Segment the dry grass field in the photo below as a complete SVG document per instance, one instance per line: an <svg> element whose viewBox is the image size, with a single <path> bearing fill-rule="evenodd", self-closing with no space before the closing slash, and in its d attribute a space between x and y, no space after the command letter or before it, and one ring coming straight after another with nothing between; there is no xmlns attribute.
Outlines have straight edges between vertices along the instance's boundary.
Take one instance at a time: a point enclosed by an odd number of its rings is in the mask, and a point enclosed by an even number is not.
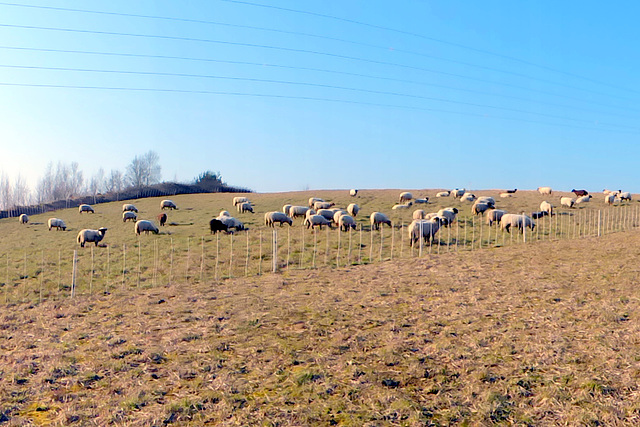
<svg viewBox="0 0 640 427"><path fill-rule="evenodd" d="M231 210L231 195L176 196L180 210L169 214L173 225L158 236L134 237L132 224L118 222L120 204L97 205L95 216L80 216L75 210L33 217L29 226L20 226L15 219L0 221L0 254L8 257L7 279L0 290L8 302L0 307L0 424L13 425L370 425L639 425L640 417L639 381L640 373L640 297L638 290L640 243L635 207L605 207L598 194L588 207L563 214L564 228L523 242L497 239L471 251L469 235L464 244L451 246L442 234L439 246L412 255L398 230L391 250L391 229L376 244L384 259L367 259L371 239L366 229L361 264L346 262L338 266L319 255L314 269L309 258L273 274L244 269L246 246L241 246L241 263L217 278L213 257L202 269L201 248L211 255L216 238L207 234L207 221L223 208ZM94 274L88 274L91 248L82 250L78 293L69 299L69 252L76 248L75 236L79 228L109 226L104 247L95 248ZM289 202L304 204L310 193L250 194L261 214ZM366 214L374 210L389 212L398 190L364 192L357 200ZM543 196L528 192L497 204L511 211L535 211ZM601 238L588 236L586 224L599 210L603 231L606 217L621 219ZM50 233L43 224L50 215L65 219L72 231ZM143 219L156 216L158 199L136 201ZM241 214L254 236L264 229L261 215ZM344 192L314 192L343 205L351 200ZM120 246L129 246L130 265L122 275ZM470 220L469 206L448 200L440 205L464 207L460 223ZM303 233L298 222L289 235L314 239L311 230ZM412 211L391 215L395 223L408 223ZM167 270L170 240L175 244L173 270ZM193 240L188 253L180 243L187 239ZM238 233L236 245L247 240L246 234ZM252 258L261 259L250 240Z"/></svg>

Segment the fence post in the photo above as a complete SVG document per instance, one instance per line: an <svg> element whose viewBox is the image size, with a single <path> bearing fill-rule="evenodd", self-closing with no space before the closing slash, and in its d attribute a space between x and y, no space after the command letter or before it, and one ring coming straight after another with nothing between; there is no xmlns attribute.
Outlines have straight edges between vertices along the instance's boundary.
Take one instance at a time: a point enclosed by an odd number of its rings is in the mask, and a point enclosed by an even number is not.
<svg viewBox="0 0 640 427"><path fill-rule="evenodd" d="M230 255L229 268L229 272L228 276L229 278L233 277L232 275L233 255L233 239L234 233L231 233L230 236Z"/></svg>
<svg viewBox="0 0 640 427"><path fill-rule="evenodd" d="M109 284L110 274L110 245L108 245L107 248L107 271L105 285L105 293L108 293Z"/></svg>
<svg viewBox="0 0 640 427"><path fill-rule="evenodd" d="M273 246L273 257L272 261L273 265L272 271L273 273L277 272L277 231L274 227L273 232L273 240L272 238Z"/></svg>
<svg viewBox="0 0 640 427"><path fill-rule="evenodd" d="M250 252L249 232L248 230L246 233L247 238L246 241L246 252L245 271L245 277L249 276L248 275L248 271Z"/></svg>
<svg viewBox="0 0 640 427"><path fill-rule="evenodd" d="M360 226L360 230L358 254L358 264L361 264L361 258L362 240L362 223Z"/></svg>
<svg viewBox="0 0 640 427"><path fill-rule="evenodd" d="M340 266L339 261L341 245L341 240L340 227L338 227L337 230L337 236L338 234L337 242L337 246L336 263L336 267L339 267Z"/></svg>
<svg viewBox="0 0 640 427"><path fill-rule="evenodd" d="M77 269L77 250L74 250L72 268L72 273L71 294L71 298L75 298L76 275Z"/></svg>
<svg viewBox="0 0 640 427"><path fill-rule="evenodd" d="M170 241L170 268L168 281L168 285L171 285L172 281L173 262L174 252L174 248L173 239L171 236Z"/></svg>
<svg viewBox="0 0 640 427"><path fill-rule="evenodd" d="M189 269L190 253L190 237L188 237L187 240L187 257L185 269L185 283L188 283L188 273Z"/></svg>
<svg viewBox="0 0 640 427"><path fill-rule="evenodd" d="M137 288L141 287L140 286L141 266L141 241L142 240L138 239L138 260L139 262L137 276Z"/></svg>
<svg viewBox="0 0 640 427"><path fill-rule="evenodd" d="M9 303L8 302L9 281L9 254L7 251L6 258L6 272L5 289L5 293L4 291L5 297L5 304ZM60 267L60 262L59 265Z"/></svg>
<svg viewBox="0 0 640 427"><path fill-rule="evenodd" d="M125 280L126 262L126 244L123 244L123 260L122 279L122 289L124 289L125 285Z"/></svg>
<svg viewBox="0 0 640 427"><path fill-rule="evenodd" d="M200 276L200 281L202 284L204 277L204 267L205 259L204 240L204 236L201 236L201 257Z"/></svg>
<svg viewBox="0 0 640 427"><path fill-rule="evenodd" d="M89 285L90 291L90 295L92 295L92 285L94 270L94 248L92 245L91 250L91 264L90 281Z"/></svg>
<svg viewBox="0 0 640 427"><path fill-rule="evenodd" d="M326 246L324 263L325 267L328 263L328 255L330 247L329 246L330 235L329 232L330 228L328 226L326 229Z"/></svg>
<svg viewBox="0 0 640 427"><path fill-rule="evenodd" d="M45 272L45 266L44 251L41 251L42 261L41 271L40 276L40 283L39 298L39 302L41 305L42 301L43 284Z"/></svg>

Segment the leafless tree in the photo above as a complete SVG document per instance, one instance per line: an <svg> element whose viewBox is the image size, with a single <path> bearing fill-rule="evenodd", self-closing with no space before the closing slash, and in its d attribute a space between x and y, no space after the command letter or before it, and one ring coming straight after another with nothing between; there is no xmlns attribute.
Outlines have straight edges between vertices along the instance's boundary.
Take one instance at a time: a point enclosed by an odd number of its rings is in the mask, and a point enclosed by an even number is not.
<svg viewBox="0 0 640 427"><path fill-rule="evenodd" d="M127 167L125 178L126 183L133 187L138 187L151 185L159 182L161 177L161 167L159 164L159 156L155 151L150 151L145 154L140 156L135 156L131 163Z"/></svg>

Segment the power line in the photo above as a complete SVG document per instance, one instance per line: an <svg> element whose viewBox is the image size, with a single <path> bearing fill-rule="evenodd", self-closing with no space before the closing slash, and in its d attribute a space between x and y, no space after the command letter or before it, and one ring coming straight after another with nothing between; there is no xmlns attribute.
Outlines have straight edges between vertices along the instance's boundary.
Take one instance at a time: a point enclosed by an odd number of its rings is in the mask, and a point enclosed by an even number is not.
<svg viewBox="0 0 640 427"><path fill-rule="evenodd" d="M66 67L53 67L33 66L0 64L1 68L45 70L82 72L111 74L179 77L199 78L234 81L239 81L311 87L315 88L330 89L379 95L394 96L422 100L441 102L459 105L491 109L532 115L561 120L571 121L579 123L591 123L591 120L581 119L513 108L454 100L443 98L417 95L398 92L374 90L318 83L302 82L283 80L241 77L215 75L145 71L108 70L100 69L86 69ZM632 126L623 125L600 122L600 124L605 126L625 128L640 130L640 129Z"/></svg>
<svg viewBox="0 0 640 427"><path fill-rule="evenodd" d="M373 79L433 87L470 93L486 95L563 108L567 108L601 114L605 114L619 117L636 119L636 117L603 111L593 110L577 106L560 104L515 96L463 88L420 81L373 75L309 67L294 66L246 61L237 61L206 58L163 55L140 54L132 53L77 50L7 46L0 45L0 49L45 52L96 55L143 58L206 62L264 67L268 67L306 71L310 71ZM543 94L555 96L589 104L632 111L640 111L640 110L627 107L621 107L594 102L578 98L541 91L535 91Z"/></svg>
<svg viewBox="0 0 640 427"><path fill-rule="evenodd" d="M250 29L277 33L296 36L302 36L334 41L383 50L388 52L390 47L361 42L340 38L302 32L289 31L280 29L229 23L214 21L153 15L115 12L47 6L19 4L6 2L0 2L0 5L69 12L116 16L150 19L163 20L210 25L224 26L234 28ZM394 47L393 51L442 61L464 66L477 68L488 71L498 72L539 82L568 88L578 90L597 93L603 95L602 93L596 92L583 88L532 76L525 74L448 58L430 54ZM326 17L330 16L320 14L319 16ZM358 21L346 20L353 23ZM294 11L291 9L285 9L283 10Z"/></svg>
<svg viewBox="0 0 640 427"><path fill-rule="evenodd" d="M37 26L33 26L10 24L0 24L1 27L42 30L74 33L106 35L116 36L172 40L191 42L197 42L265 49L325 56L340 59L379 65L391 66L443 75L451 77L462 78L474 81L513 88L521 90L544 93L527 87L473 77L421 67L406 65L393 62L376 60L313 50L259 44L209 39L149 34L144 34L88 30ZM625 97L603 93L595 91L585 90L585 91L600 95L607 96L624 100L632 100Z"/></svg>
<svg viewBox="0 0 640 427"><path fill-rule="evenodd" d="M639 133L637 132L579 126L559 123L519 118L498 116L493 116L486 114L474 113L439 109L404 105L377 103L340 99L305 96L235 92L200 90L178 89L144 88L79 85L39 84L0 82L0 86L15 87L49 88L60 89L79 89L111 91L149 92L170 93L181 93L234 96L284 99L310 101L317 101L388 108L394 108L426 112L434 112L468 116L482 118L492 118L504 120L530 123L593 131L633 134Z"/></svg>

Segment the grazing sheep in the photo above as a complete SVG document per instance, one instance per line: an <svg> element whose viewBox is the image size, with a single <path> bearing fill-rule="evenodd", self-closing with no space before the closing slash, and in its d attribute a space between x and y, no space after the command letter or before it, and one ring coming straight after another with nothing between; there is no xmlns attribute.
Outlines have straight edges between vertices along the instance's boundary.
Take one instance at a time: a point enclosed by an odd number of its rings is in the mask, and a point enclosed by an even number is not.
<svg viewBox="0 0 640 427"><path fill-rule="evenodd" d="M356 220L350 215L346 214L339 216L339 220L338 225L340 229L346 232L347 231L351 228L351 229L355 230L356 228Z"/></svg>
<svg viewBox="0 0 640 427"><path fill-rule="evenodd" d="M436 197L449 197L451 193L451 191L444 191L436 193Z"/></svg>
<svg viewBox="0 0 640 427"><path fill-rule="evenodd" d="M319 198L311 197L308 202L309 202L309 207L312 208L313 208L316 202L324 202L324 199Z"/></svg>
<svg viewBox="0 0 640 427"><path fill-rule="evenodd" d="M333 211L329 209L318 209L316 213L318 215L320 215L327 219L327 220L332 221L334 216L334 211Z"/></svg>
<svg viewBox="0 0 640 427"><path fill-rule="evenodd" d="M551 187L545 186L547 187L538 187L537 190L540 194L545 195L550 195L552 194L552 190Z"/></svg>
<svg viewBox="0 0 640 427"><path fill-rule="evenodd" d="M460 189L456 188L451 191L451 196L455 198L459 198L463 196L464 195L466 191L463 187L463 189Z"/></svg>
<svg viewBox="0 0 640 427"><path fill-rule="evenodd" d="M165 213L161 213L157 215L157 218L159 222L160 226L165 226L165 224L167 220L167 214Z"/></svg>
<svg viewBox="0 0 640 427"><path fill-rule="evenodd" d="M130 211L137 213L138 213L138 209L132 204L123 204L122 210L123 212Z"/></svg>
<svg viewBox="0 0 640 427"><path fill-rule="evenodd" d="M631 193L629 192L620 192L618 195L621 201L631 201L632 199Z"/></svg>
<svg viewBox="0 0 640 427"><path fill-rule="evenodd" d="M356 203L352 203L347 206L347 212L352 216L355 218L359 212L360 210L359 205L355 204Z"/></svg>
<svg viewBox="0 0 640 427"><path fill-rule="evenodd" d="M144 231L147 235L151 232L155 234L159 234L159 230L158 228L152 221L146 220L140 220L135 223L135 228L134 226L135 232L138 236L139 235Z"/></svg>
<svg viewBox="0 0 640 427"><path fill-rule="evenodd" d="M237 209L239 213L244 213L249 212L254 213L253 208L250 202L242 202L237 205Z"/></svg>
<svg viewBox="0 0 640 427"><path fill-rule="evenodd" d="M349 213L347 211L343 210L335 210L332 218L334 223L337 225L339 225L339 220L341 216L345 215L349 215Z"/></svg>
<svg viewBox="0 0 640 427"><path fill-rule="evenodd" d="M614 193L609 193L611 194L606 194L604 199L605 203L609 205L613 205L615 203L616 199L616 194Z"/></svg>
<svg viewBox="0 0 640 427"><path fill-rule="evenodd" d="M51 230L54 226L58 230L62 229L64 231L66 230L66 226L65 222L61 219L57 218L49 218L48 221L48 227L50 232Z"/></svg>
<svg viewBox="0 0 640 427"><path fill-rule="evenodd" d="M553 206L547 201L543 201L540 205L540 211L547 212L547 214L552 215L553 215Z"/></svg>
<svg viewBox="0 0 640 427"><path fill-rule="evenodd" d="M332 223L324 217L321 215L312 215L304 219L304 224L307 228L315 228L317 225L321 230L323 225L327 225L330 228L332 228Z"/></svg>
<svg viewBox="0 0 640 427"><path fill-rule="evenodd" d="M282 209L283 213L288 216L290 215L289 209L293 206L289 204L285 205L284 205Z"/></svg>
<svg viewBox="0 0 640 427"><path fill-rule="evenodd" d="M467 201L468 202L473 202L476 200L476 196L474 194L470 193L464 193L460 198L461 201L463 202Z"/></svg>
<svg viewBox="0 0 640 427"><path fill-rule="evenodd" d="M436 217L429 220L422 219L420 220L415 220L409 225L408 229L410 242L410 246L413 247L419 240L422 237L426 243L432 244L436 234L442 224L442 218Z"/></svg>
<svg viewBox="0 0 640 427"><path fill-rule="evenodd" d="M568 197L561 197L561 198L560 202L562 206L567 206L565 207L573 208L575 204L576 200L574 198Z"/></svg>
<svg viewBox="0 0 640 427"><path fill-rule="evenodd" d="M27 224L29 220L29 218L26 214L22 214L18 217L20 225L21 224Z"/></svg>
<svg viewBox="0 0 640 427"><path fill-rule="evenodd" d="M275 212L267 212L265 215L265 226L275 227L275 223L278 222L282 226L284 222L292 226L293 220L285 214L281 212L273 211Z"/></svg>
<svg viewBox="0 0 640 427"><path fill-rule="evenodd" d="M549 215L550 214L546 211L541 211L537 212L532 212L531 217L534 219L539 219Z"/></svg>
<svg viewBox="0 0 640 427"><path fill-rule="evenodd" d="M306 213L310 208L309 208L305 206L291 206L289 209L289 216L294 219L298 217L304 217Z"/></svg>
<svg viewBox="0 0 640 427"><path fill-rule="evenodd" d="M234 227L235 231L240 231L245 229L244 224L235 218L234 217L226 216L219 216L217 219L224 223L228 228L227 232L228 231Z"/></svg>
<svg viewBox="0 0 640 427"><path fill-rule="evenodd" d="M447 226L451 224L455 219L458 212L459 212L457 208L447 207L449 208L444 208L439 210L437 214L437 216L442 218L445 220L444 221L443 225Z"/></svg>
<svg viewBox="0 0 640 427"><path fill-rule="evenodd" d="M247 202L250 202L248 198L246 197L234 197L233 200L233 205L236 206L239 204Z"/></svg>
<svg viewBox="0 0 640 427"><path fill-rule="evenodd" d="M575 202L575 204L577 204L589 202L592 197L592 195L584 195L582 196L577 198Z"/></svg>
<svg viewBox="0 0 640 427"><path fill-rule="evenodd" d="M89 205L85 204L81 204L80 206L79 204L79 213L87 212L88 213L95 213L93 208Z"/></svg>
<svg viewBox="0 0 640 427"><path fill-rule="evenodd" d="M356 189L351 189L349 193L351 197L356 197L358 192L358 190Z"/></svg>
<svg viewBox="0 0 640 427"><path fill-rule="evenodd" d="M160 206L163 211L165 208L170 209L178 209L177 205L171 200L167 199L161 201Z"/></svg>
<svg viewBox="0 0 640 427"><path fill-rule="evenodd" d="M219 231L229 232L228 231L228 226L224 223L218 219L215 218L209 221L210 229L211 234L215 234Z"/></svg>
<svg viewBox="0 0 640 427"><path fill-rule="evenodd" d="M401 204L407 202L408 202L413 199L413 195L409 192L402 192L399 197L399 203Z"/></svg>
<svg viewBox="0 0 640 427"><path fill-rule="evenodd" d="M221 212L220 210L219 217L224 216L230 217L230 213L228 211L224 210L222 210Z"/></svg>
<svg viewBox="0 0 640 427"><path fill-rule="evenodd" d="M412 219L416 220L419 219L425 219L426 212L424 210L420 209L416 210L415 210L412 215Z"/></svg>
<svg viewBox="0 0 640 427"><path fill-rule="evenodd" d="M413 202L417 204L427 204L429 202L429 198L427 197L423 198L420 198L416 199L415 198Z"/></svg>
<svg viewBox="0 0 640 427"><path fill-rule="evenodd" d="M471 209L472 214L477 215L481 215L488 210L493 208L494 205L487 202L480 201L476 201L473 205Z"/></svg>
<svg viewBox="0 0 640 427"><path fill-rule="evenodd" d="M381 224L386 224L390 227L392 227L392 224L389 218L384 214L380 212L374 212L370 215L370 219L371 227L372 229L379 230Z"/></svg>
<svg viewBox="0 0 640 427"><path fill-rule="evenodd" d="M489 196L481 196L476 199L477 204L478 203L486 203L490 205L491 207L495 207L495 200L493 197Z"/></svg>
<svg viewBox="0 0 640 427"><path fill-rule="evenodd" d="M393 210L403 209L407 209L412 206L413 202L409 202L408 204L397 204L392 207Z"/></svg>
<svg viewBox="0 0 640 427"><path fill-rule="evenodd" d="M313 206L314 209L316 210L325 209L329 209L336 204L332 202L316 201Z"/></svg>
<svg viewBox="0 0 640 427"><path fill-rule="evenodd" d="M500 224L501 230L506 231L510 233L511 227L517 227L521 231L528 227L533 231L536 225L534 221L528 216L521 214L504 214L501 219Z"/></svg>
<svg viewBox="0 0 640 427"><path fill-rule="evenodd" d="M581 189L579 190L573 189L570 191L576 195L576 197L580 197L585 196L589 194L587 190Z"/></svg>
<svg viewBox="0 0 640 427"><path fill-rule="evenodd" d="M126 211L122 213L123 222L130 221L137 221L137 216L134 212L130 211Z"/></svg>
<svg viewBox="0 0 640 427"><path fill-rule="evenodd" d="M81 247L84 247L86 243L94 242L97 247L98 243L104 238L107 228L102 227L97 230L91 229L84 229L79 232L77 237L77 241Z"/></svg>
<svg viewBox="0 0 640 427"><path fill-rule="evenodd" d="M505 210L495 209L491 209L493 210L488 210L486 213L486 221L489 226L492 226L494 222L499 223L500 223L502 216L507 213Z"/></svg>

